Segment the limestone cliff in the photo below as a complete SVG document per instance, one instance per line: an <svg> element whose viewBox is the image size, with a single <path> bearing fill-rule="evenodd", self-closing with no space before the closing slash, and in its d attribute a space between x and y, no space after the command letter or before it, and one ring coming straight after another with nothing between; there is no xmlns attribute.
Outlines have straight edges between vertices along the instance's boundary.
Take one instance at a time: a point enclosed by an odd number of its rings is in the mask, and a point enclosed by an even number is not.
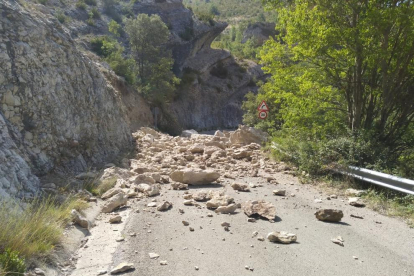
<svg viewBox="0 0 414 276"><path fill-rule="evenodd" d="M245 96L249 91L256 92L257 90L256 82L265 77L260 66L253 62L246 60L242 61L236 60L227 51L211 49L200 53L195 57L187 62L187 73L183 81L191 82L179 88L178 87L180 97L169 105L170 112L174 115L181 126L185 129L195 129L199 131L221 129L233 129L238 127L242 122L243 112L241 108Z"/></svg>
<svg viewBox="0 0 414 276"><path fill-rule="evenodd" d="M130 119L127 106L123 103L123 97L128 97L112 86L95 63L78 50L75 43L56 19L32 9L27 10L14 1L0 0L0 177L0 198L8 194L13 196L26 197L32 196L39 188L37 176L41 176L52 171L69 172L73 173L87 170L89 166L102 164L132 146ZM144 124L151 123L152 118L148 107L141 104L142 115L133 119ZM132 97L137 102L141 100L139 96ZM128 101L132 104L129 96Z"/></svg>

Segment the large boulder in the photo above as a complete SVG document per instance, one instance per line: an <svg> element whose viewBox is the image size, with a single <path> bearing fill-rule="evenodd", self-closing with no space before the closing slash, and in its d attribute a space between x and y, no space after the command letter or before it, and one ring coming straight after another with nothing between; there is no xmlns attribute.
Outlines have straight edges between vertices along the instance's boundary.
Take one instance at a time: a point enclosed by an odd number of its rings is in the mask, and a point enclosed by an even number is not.
<svg viewBox="0 0 414 276"><path fill-rule="evenodd" d="M260 130L254 128L241 125L238 130L235 131L230 134L230 140L231 144L238 144L247 145L253 143L254 143L260 144L268 140L268 134Z"/></svg>
<svg viewBox="0 0 414 276"><path fill-rule="evenodd" d="M220 177L220 174L212 170L205 170L190 168L186 168L186 169L174 171L170 176L173 181L191 185L201 185L213 183L215 181Z"/></svg>
<svg viewBox="0 0 414 276"><path fill-rule="evenodd" d="M109 199L105 204L102 209L102 212L105 213L109 213L113 211L115 209L127 203L128 198L126 194L122 192L123 193L119 193Z"/></svg>
<svg viewBox="0 0 414 276"><path fill-rule="evenodd" d="M343 217L343 213L341 210L327 209L321 209L323 210L318 210L315 214L316 218L321 221L336 222L340 222Z"/></svg>
<svg viewBox="0 0 414 276"><path fill-rule="evenodd" d="M260 216L266 218L270 220L274 220L276 215L276 209L274 205L270 203L263 200L259 201L248 201L242 204L242 209L247 216L259 215Z"/></svg>

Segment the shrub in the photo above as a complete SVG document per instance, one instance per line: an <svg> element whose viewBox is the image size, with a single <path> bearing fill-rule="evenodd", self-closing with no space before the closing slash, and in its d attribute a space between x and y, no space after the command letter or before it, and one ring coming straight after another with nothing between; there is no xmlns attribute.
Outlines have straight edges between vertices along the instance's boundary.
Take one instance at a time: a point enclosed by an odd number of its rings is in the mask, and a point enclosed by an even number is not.
<svg viewBox="0 0 414 276"><path fill-rule="evenodd" d="M128 84L134 84L135 82L135 62L134 60L130 58L126 58L122 55L122 51L119 51L112 54L107 58L105 59L108 63L114 72L119 76L124 77Z"/></svg>
<svg viewBox="0 0 414 276"><path fill-rule="evenodd" d="M0 267L6 272L5 276L9 276L18 274L19 273L23 274L25 272L26 268L25 259L20 257L18 253L19 252L13 251L9 248L7 248L4 252L0 254Z"/></svg>
<svg viewBox="0 0 414 276"><path fill-rule="evenodd" d="M100 19L101 16L99 12L95 6L89 13L89 17L95 19Z"/></svg>
<svg viewBox="0 0 414 276"><path fill-rule="evenodd" d="M108 16L112 17L115 21L120 22L122 21L122 17L121 15L117 13L117 11L115 7L119 2L118 0L103 0L103 3L104 11Z"/></svg>
<svg viewBox="0 0 414 276"><path fill-rule="evenodd" d="M93 26L95 25L95 23L94 19L90 17L90 18L87 19L86 22L88 25Z"/></svg>
<svg viewBox="0 0 414 276"><path fill-rule="evenodd" d="M67 19L65 15L62 13L64 12L58 11L56 15L56 17L61 24L64 24L65 23Z"/></svg>
<svg viewBox="0 0 414 276"><path fill-rule="evenodd" d="M43 5L46 5L48 1L49 0L38 0L38 4L39 3Z"/></svg>
<svg viewBox="0 0 414 276"><path fill-rule="evenodd" d="M180 87L183 88L192 84L197 77L200 73L198 71L188 68L186 68L183 70L183 74L181 78Z"/></svg>
<svg viewBox="0 0 414 276"><path fill-rule="evenodd" d="M210 26L214 26L215 25L214 16L210 13L202 11L197 11L196 14L197 18L202 21L209 24Z"/></svg>
<svg viewBox="0 0 414 276"><path fill-rule="evenodd" d="M76 8L83 10L86 10L87 7L84 1L82 0L78 1L76 4Z"/></svg>
<svg viewBox="0 0 414 276"><path fill-rule="evenodd" d="M108 25L109 32L110 32L116 36L119 37L121 33L122 29L120 24L118 24L115 20L111 20Z"/></svg>
<svg viewBox="0 0 414 276"><path fill-rule="evenodd" d="M85 0L85 3L90 6L96 6L97 4L96 0Z"/></svg>

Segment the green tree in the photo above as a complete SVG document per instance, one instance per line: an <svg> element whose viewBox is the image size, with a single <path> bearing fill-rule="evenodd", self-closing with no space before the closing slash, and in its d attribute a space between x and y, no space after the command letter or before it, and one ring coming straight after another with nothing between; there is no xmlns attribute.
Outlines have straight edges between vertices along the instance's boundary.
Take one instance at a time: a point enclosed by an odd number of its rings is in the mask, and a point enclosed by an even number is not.
<svg viewBox="0 0 414 276"><path fill-rule="evenodd" d="M270 74L271 78L262 86L262 92L259 96L267 100L271 106L277 106L277 112L269 114L270 128L290 132L291 141L301 139L303 147L311 155L319 151L316 143L320 143L321 148L331 142L334 137L346 137L351 139L356 147L347 152L357 164L362 166L379 162L386 168L394 167L399 162L412 163L413 157L412 153L414 117L414 30L414 3L410 1L366 0L264 0L266 7L276 11L283 44L275 40L269 40L261 51L260 56L265 72Z"/></svg>
<svg viewBox="0 0 414 276"><path fill-rule="evenodd" d="M137 81L144 95L156 105L160 105L171 98L174 90L174 86L178 83L178 79L174 75L172 71L173 61L171 51L168 50L166 46L170 34L168 28L158 15L149 16L145 14L139 14L136 19L125 19L125 30L129 37L129 41L133 57L136 63L137 69Z"/></svg>
<svg viewBox="0 0 414 276"><path fill-rule="evenodd" d="M115 20L111 20L108 25L109 32L110 32L117 37L119 37L121 33L122 29L120 24L118 24Z"/></svg>

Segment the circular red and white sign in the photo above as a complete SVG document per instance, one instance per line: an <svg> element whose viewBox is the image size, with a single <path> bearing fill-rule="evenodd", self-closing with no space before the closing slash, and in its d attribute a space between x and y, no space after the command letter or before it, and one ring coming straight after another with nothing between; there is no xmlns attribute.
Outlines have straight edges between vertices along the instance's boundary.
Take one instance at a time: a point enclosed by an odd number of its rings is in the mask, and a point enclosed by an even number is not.
<svg viewBox="0 0 414 276"><path fill-rule="evenodd" d="M266 119L268 115L269 114L265 111L260 111L259 114L259 118L262 119Z"/></svg>

